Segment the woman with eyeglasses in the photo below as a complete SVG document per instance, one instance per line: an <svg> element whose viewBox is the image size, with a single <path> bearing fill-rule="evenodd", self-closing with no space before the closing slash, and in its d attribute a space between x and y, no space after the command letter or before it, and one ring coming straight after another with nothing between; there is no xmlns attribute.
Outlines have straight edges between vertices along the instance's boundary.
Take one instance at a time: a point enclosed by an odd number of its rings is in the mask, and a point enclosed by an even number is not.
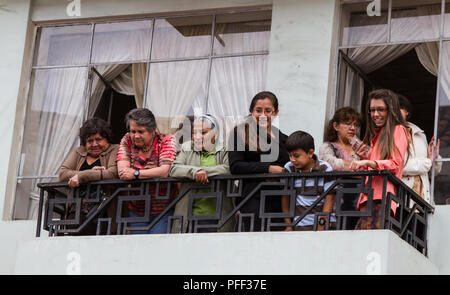
<svg viewBox="0 0 450 295"><path fill-rule="evenodd" d="M319 148L319 159L328 162L332 167L334 172L335 171L349 170L351 162L360 160L360 158L352 148L357 146L356 142L362 142L357 138L357 133L360 126L361 116L357 111L350 107L344 107L337 110L332 118L329 122L326 130L325 141ZM355 193L344 193L340 207L342 211L356 211L359 194ZM347 229L354 229L357 219L353 217L348 217L345 227ZM343 188L355 188L356 184L350 183L346 183Z"/></svg>
<svg viewBox="0 0 450 295"><path fill-rule="evenodd" d="M406 122L402 116L398 97L395 93L387 89L379 89L369 92L367 106L367 126L364 138L364 142L357 147L356 152L363 159L358 161L353 161L350 165L350 169L354 171L359 170L390 170L397 178L401 179L405 162L405 155L409 148ZM381 208L383 189L383 177L372 177L373 200L372 215L367 217L361 217L356 225L356 229L379 229L381 224L381 215L383 208ZM361 194L358 203L358 209L366 212L368 196L365 194ZM395 194L395 188L393 184L388 181L386 185L386 195L390 192ZM396 204L393 200L389 205L393 215L396 209ZM367 144L371 145L369 152ZM368 177L366 181L366 187L368 184Z"/></svg>
<svg viewBox="0 0 450 295"><path fill-rule="evenodd" d="M279 111L278 106L278 100L274 93L264 91L256 94L251 101L249 110L250 114L243 123L236 126L232 132L228 147L229 153L229 160L230 170L232 174L245 174L280 173L284 172L284 165L290 160L285 146L285 142L288 137L272 124ZM243 219L244 225L244 231L250 231L253 223L253 231L261 231L260 204L260 189L245 203L241 205L240 213L249 214L253 214L253 222L249 222L249 218ZM259 184L263 180L259 179L244 179L242 184L243 188L242 198L237 199L238 202L243 201ZM266 207L263 212L281 212L281 205L279 200L275 198L266 198ZM270 188L266 186L262 190L280 189L276 187ZM278 230L276 227L271 229Z"/></svg>
<svg viewBox="0 0 450 295"><path fill-rule="evenodd" d="M328 124L325 137L325 141L321 146L319 150L319 159L327 162L332 166L333 170L349 170L350 163L355 160L361 160L355 152L353 148L354 144L353 143L357 138L357 132L359 128L361 119L360 114L350 107L344 107L338 110L337 110L333 117Z"/></svg>

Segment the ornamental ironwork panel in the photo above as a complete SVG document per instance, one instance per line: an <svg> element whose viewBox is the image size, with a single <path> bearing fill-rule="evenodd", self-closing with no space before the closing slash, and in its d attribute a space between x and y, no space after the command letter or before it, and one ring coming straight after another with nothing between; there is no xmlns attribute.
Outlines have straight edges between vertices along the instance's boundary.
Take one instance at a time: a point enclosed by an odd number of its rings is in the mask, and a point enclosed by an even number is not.
<svg viewBox="0 0 450 295"><path fill-rule="evenodd" d="M187 179L165 178L126 181L120 180L109 180L89 183L77 188L69 188L67 183L39 183L40 196L36 235L41 236L41 230L48 231L49 236L82 235L121 235L128 234L132 231L147 231L153 228L164 216L168 215L167 233L218 232L229 222L235 223L234 232L253 231L278 231L290 228L296 229L305 218L313 218L312 230L343 230L354 229L355 222L362 217L371 217L374 209L372 184L374 177L382 177L383 183L381 206L381 227L392 231L423 254L427 256L427 243L428 215L434 212L434 208L388 171L362 171L360 172L323 172L243 175L222 175L209 178L209 184L199 184ZM201 215L194 212L195 204L198 200L210 200L215 203L215 213ZM300 213L295 211L298 204L298 195L312 198L313 202ZM366 211L355 210L355 202L362 193L367 196ZM335 199L332 212L320 211L328 195L334 195ZM273 211L268 204L281 203L281 198L287 199L288 210ZM130 215L130 204L138 204L144 214L138 215ZM250 202L260 207L252 213L241 209ZM257 184L253 189L245 194L244 185L249 181ZM318 184L325 179L330 183L326 190ZM173 214L176 208L185 208L184 214ZM387 191L388 182L395 187L395 193ZM150 214L158 205L161 209L155 214ZM232 208L225 207L232 200ZM308 188L306 184L307 179L312 185Z"/></svg>

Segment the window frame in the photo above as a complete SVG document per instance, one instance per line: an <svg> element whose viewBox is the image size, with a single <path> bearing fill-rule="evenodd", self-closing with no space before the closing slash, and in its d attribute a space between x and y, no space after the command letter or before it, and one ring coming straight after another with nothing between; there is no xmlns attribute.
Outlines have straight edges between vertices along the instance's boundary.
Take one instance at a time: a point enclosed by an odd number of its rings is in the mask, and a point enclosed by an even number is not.
<svg viewBox="0 0 450 295"><path fill-rule="evenodd" d="M340 0L338 15L338 26L336 42L335 63L333 86L333 103L330 109L330 115L332 116L338 107L339 95L339 85L341 64L340 59L341 50L353 48L358 48L372 46L410 44L430 42L439 42L438 74L437 79L434 118L434 126L433 135L436 143L437 138L440 101L440 89L442 73L442 65L443 43L446 41L450 41L450 37L444 37L445 13L446 4L450 7L450 3L445 2L449 0L441 0L441 7L439 31L439 38L422 39L411 41L403 41L391 42L391 32L392 6L393 0L388 0L387 42L368 44L341 46L343 19L342 21L343 10L343 6L347 4L351 4L370 3L374 1L370 0ZM450 158L440 158L433 161L431 172L431 182L430 191L432 196L431 201L432 205L435 205L435 166L437 162L446 162L450 161ZM348 66L353 67L349 63Z"/></svg>
<svg viewBox="0 0 450 295"><path fill-rule="evenodd" d="M72 21L48 23L35 24L33 32L29 63L28 78L26 84L26 90L22 112L22 122L20 126L20 138L18 141L17 157L15 161L15 173L11 187L11 199L8 219L15 220L16 206L17 201L16 196L18 184L23 180L42 179L48 178L57 179L58 175L22 175L21 168L24 164L22 152L24 143L25 125L28 107L31 102L33 85L34 80L33 75L36 70L42 70L72 68L87 68L87 74L85 78L85 89L83 90L84 108L82 116L82 122L87 119L92 88L92 67L118 64L147 63L144 93L143 96L143 107L147 102L147 96L149 80L150 65L154 63L199 60L208 60L208 66L206 78L205 101L206 108L208 105L209 93L213 60L219 58L238 57L257 56L269 56L269 50L262 50L254 52L247 52L227 54L214 54L214 41L216 20L216 16L223 15L236 14L252 12L266 12L270 14L270 18L272 21L273 5L265 5L263 6L234 9L225 9L221 10L180 13L167 13L155 15L121 17L119 18L113 16L107 19L98 19L82 21ZM208 55L197 57L168 58L158 59L151 59L153 44L155 25L156 20L161 19L166 19L194 17L204 17L209 15L212 21L210 37L211 41ZM92 62L92 54L93 50L95 26L99 24L118 23L140 21L151 20L151 39L146 59L142 60L137 60L114 62ZM72 65L37 65L37 60L41 31L46 28L77 26L78 25L91 25L90 32L89 57L87 63Z"/></svg>

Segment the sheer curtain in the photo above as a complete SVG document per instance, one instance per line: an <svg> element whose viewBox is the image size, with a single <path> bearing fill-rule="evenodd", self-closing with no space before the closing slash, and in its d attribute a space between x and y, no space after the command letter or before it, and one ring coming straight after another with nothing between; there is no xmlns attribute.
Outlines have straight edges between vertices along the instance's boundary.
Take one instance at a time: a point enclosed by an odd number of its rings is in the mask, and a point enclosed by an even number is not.
<svg viewBox="0 0 450 295"><path fill-rule="evenodd" d="M223 135L232 128L245 116L249 114L249 107L251 100L256 93L265 90L266 73L268 57L265 54L260 56L235 57L229 58L219 58L213 60L207 110L210 114L214 115L223 121L226 126L223 126L224 130Z"/></svg>
<svg viewBox="0 0 450 295"><path fill-rule="evenodd" d="M363 72L370 73L380 68L410 51L410 50L415 49L419 59L424 67L433 74L437 75L438 55L438 45L434 42L427 43L415 43L394 45L374 46L361 47L348 49L347 55ZM427 5L416 7L412 9L396 10L392 11L391 32L391 41L413 41L421 39L431 39L439 37L440 15L440 5ZM350 21L351 27L344 28L343 42L348 45L365 44L374 44L382 42L388 33L385 24L387 20L383 17L374 17L370 18L359 14L351 16ZM363 86L363 79L352 70L346 70L344 101L353 107L360 109L364 91Z"/></svg>
<svg viewBox="0 0 450 295"><path fill-rule="evenodd" d="M24 141L24 147L22 151L25 155L24 173L30 175L56 175L62 162L69 155L77 141L78 133L81 123L85 102L83 96L87 74L87 68L69 68L67 69L36 70L35 75L31 105L28 112L32 117L26 119L35 119L33 126L26 125L26 134L34 133L35 137L28 136ZM36 219L39 196L39 191L36 185L42 179L34 179L32 182L31 199L28 212L28 219Z"/></svg>
<svg viewBox="0 0 450 295"><path fill-rule="evenodd" d="M118 92L127 95L134 95L137 107L142 107L143 96L145 87L146 63L139 63L137 64L116 64L105 66L100 66L96 67L97 71L101 74L104 79L109 82L113 89ZM88 117L92 117L97 109L106 86L96 73L92 83L92 88L89 108Z"/></svg>
<svg viewBox="0 0 450 295"><path fill-rule="evenodd" d="M176 62L156 63L151 64L149 78L146 105L155 115L159 132L164 133L173 133L178 127L191 108L196 109L205 110L206 85L208 64L208 60L183 61Z"/></svg>
<svg viewBox="0 0 450 295"><path fill-rule="evenodd" d="M174 133L186 115L196 112L206 112L206 88L209 60L205 58L197 60L162 62L150 64L150 73L148 79L148 85L146 105L155 115L159 132L164 133ZM194 19L190 18L156 19L152 52L152 59L203 57L209 55L211 48L212 16L207 16Z"/></svg>

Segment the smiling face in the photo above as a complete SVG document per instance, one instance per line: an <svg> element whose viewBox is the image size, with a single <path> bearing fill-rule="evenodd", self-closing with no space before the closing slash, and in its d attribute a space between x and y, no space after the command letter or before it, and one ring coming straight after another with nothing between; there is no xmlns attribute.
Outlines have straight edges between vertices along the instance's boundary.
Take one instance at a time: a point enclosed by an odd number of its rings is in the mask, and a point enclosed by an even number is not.
<svg viewBox="0 0 450 295"><path fill-rule="evenodd" d="M97 133L87 137L86 142L86 146L87 154L92 157L95 158L99 157L101 153L102 153L108 149L109 145L108 140L100 135L100 133Z"/></svg>
<svg viewBox="0 0 450 295"><path fill-rule="evenodd" d="M265 127L270 126L274 117L277 116L278 112L273 105L270 99L268 98L263 98L265 99L260 99L256 101L251 114L255 119L258 125L262 127Z"/></svg>
<svg viewBox="0 0 450 295"><path fill-rule="evenodd" d="M371 99L369 108L370 116L373 122L377 128L384 127L387 121L388 117L388 109L386 104L383 99Z"/></svg>
<svg viewBox="0 0 450 295"><path fill-rule="evenodd" d="M194 122L193 129L193 133L192 137L194 144L194 148L197 150L207 151L210 152L215 148L216 134L215 130L211 126L210 122L206 120L200 120Z"/></svg>
<svg viewBox="0 0 450 295"><path fill-rule="evenodd" d="M149 132L145 126L140 125L136 124L136 122L132 120L130 122L130 134L132 141L136 147L141 148L146 148L150 146L154 137L154 132Z"/></svg>

